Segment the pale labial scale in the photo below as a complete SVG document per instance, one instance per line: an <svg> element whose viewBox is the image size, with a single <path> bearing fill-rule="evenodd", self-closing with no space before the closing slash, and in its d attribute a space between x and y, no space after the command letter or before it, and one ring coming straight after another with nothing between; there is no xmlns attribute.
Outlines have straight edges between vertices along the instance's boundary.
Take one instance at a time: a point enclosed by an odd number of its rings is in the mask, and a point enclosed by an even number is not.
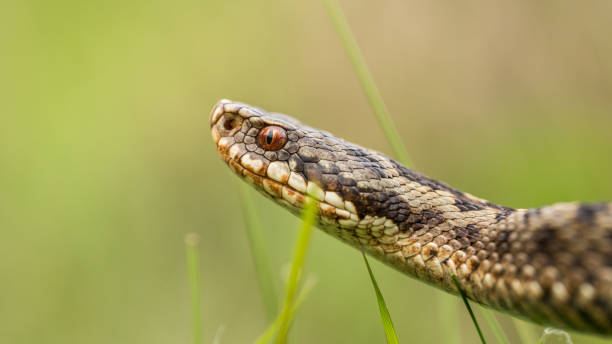
<svg viewBox="0 0 612 344"><path fill-rule="evenodd" d="M270 163L268 167L267 172L268 177L274 180L284 184L289 180L290 172L288 164L285 162L276 161L271 163Z"/></svg>

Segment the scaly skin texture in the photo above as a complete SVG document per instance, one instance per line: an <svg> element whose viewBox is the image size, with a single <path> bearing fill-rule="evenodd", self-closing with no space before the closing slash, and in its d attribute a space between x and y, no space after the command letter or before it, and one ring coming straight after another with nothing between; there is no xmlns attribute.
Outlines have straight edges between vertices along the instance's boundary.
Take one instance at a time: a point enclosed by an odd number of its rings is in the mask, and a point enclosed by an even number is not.
<svg viewBox="0 0 612 344"><path fill-rule="evenodd" d="M342 140L326 132L309 127L286 115L268 113L255 107L222 99L213 109L210 120L213 139L220 155L233 171L265 195L298 215L306 192L319 201L318 227L333 236L355 247L362 247L373 256L410 276L457 295L451 276L455 275L469 298L484 305L543 324L585 332L612 335L612 204L562 203L535 209L513 209L496 205L455 189L411 170L382 154ZM273 150L266 147L262 129L271 127L286 136L286 142Z"/></svg>

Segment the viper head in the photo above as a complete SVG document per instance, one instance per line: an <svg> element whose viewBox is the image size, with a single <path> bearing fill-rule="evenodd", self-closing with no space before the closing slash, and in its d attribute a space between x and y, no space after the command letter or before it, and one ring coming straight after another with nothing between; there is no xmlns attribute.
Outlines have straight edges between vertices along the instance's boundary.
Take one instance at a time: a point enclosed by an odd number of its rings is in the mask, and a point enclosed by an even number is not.
<svg viewBox="0 0 612 344"><path fill-rule="evenodd" d="M386 214L385 202L393 202L392 195L384 190L393 186L393 178L398 176L397 170L388 157L345 141L326 132L309 127L286 115L270 113L253 106L221 99L213 108L210 119L212 136L221 157L236 174L267 196L296 214L300 212L306 193L318 201L318 226L333 235L353 244L378 245L385 233L396 234L399 228Z"/></svg>
<svg viewBox="0 0 612 344"><path fill-rule="evenodd" d="M357 183L347 174L351 170L347 165L342 179L340 167L336 164L346 155L344 151L350 144L327 133L309 127L286 115L270 113L252 106L227 100L220 100L213 109L210 119L212 136L221 157L234 172L261 192L295 212L300 210L306 193L319 201L320 215L330 220L358 221L357 212L353 203L345 197L342 185L351 186Z"/></svg>
<svg viewBox="0 0 612 344"><path fill-rule="evenodd" d="M399 231L406 233L425 224L443 222L442 213L469 210L465 204L478 208L482 205L443 184L408 169L382 154L359 146L336 137L329 133L309 127L286 115L271 113L249 105L221 99L213 108L210 120L213 139L222 158L238 176L251 184L259 191L295 213L299 213L306 194L310 195L318 201L318 226L332 234L354 244L375 245L397 243Z"/></svg>

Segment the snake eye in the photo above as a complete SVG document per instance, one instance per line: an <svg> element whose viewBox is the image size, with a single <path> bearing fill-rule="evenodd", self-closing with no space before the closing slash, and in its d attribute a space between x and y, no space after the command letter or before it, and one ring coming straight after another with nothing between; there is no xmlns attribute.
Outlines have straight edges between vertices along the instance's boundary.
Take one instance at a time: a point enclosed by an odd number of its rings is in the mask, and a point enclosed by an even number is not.
<svg viewBox="0 0 612 344"><path fill-rule="evenodd" d="M282 148L285 144L287 140L287 136L285 131L283 128L276 126L269 126L262 129L259 133L257 139L258 145L263 148L270 151L274 151Z"/></svg>

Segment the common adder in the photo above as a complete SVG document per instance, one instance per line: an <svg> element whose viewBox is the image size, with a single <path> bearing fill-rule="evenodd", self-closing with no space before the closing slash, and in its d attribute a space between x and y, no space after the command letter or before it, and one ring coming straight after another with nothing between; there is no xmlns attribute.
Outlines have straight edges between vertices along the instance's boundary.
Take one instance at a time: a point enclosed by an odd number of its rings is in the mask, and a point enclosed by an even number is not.
<svg viewBox="0 0 612 344"><path fill-rule="evenodd" d="M407 168L385 155L342 140L327 132L309 127L288 116L265 111L249 105L222 99L213 109L210 119L212 135L219 154L232 170L259 191L294 213L299 214L306 193L318 200L318 226L327 233L355 247L363 247L366 252L408 275L454 294L458 292L451 277L454 274L469 298L484 305L546 325L608 335L612 334L612 204L561 203L532 209L514 209L497 205L451 187Z"/></svg>

